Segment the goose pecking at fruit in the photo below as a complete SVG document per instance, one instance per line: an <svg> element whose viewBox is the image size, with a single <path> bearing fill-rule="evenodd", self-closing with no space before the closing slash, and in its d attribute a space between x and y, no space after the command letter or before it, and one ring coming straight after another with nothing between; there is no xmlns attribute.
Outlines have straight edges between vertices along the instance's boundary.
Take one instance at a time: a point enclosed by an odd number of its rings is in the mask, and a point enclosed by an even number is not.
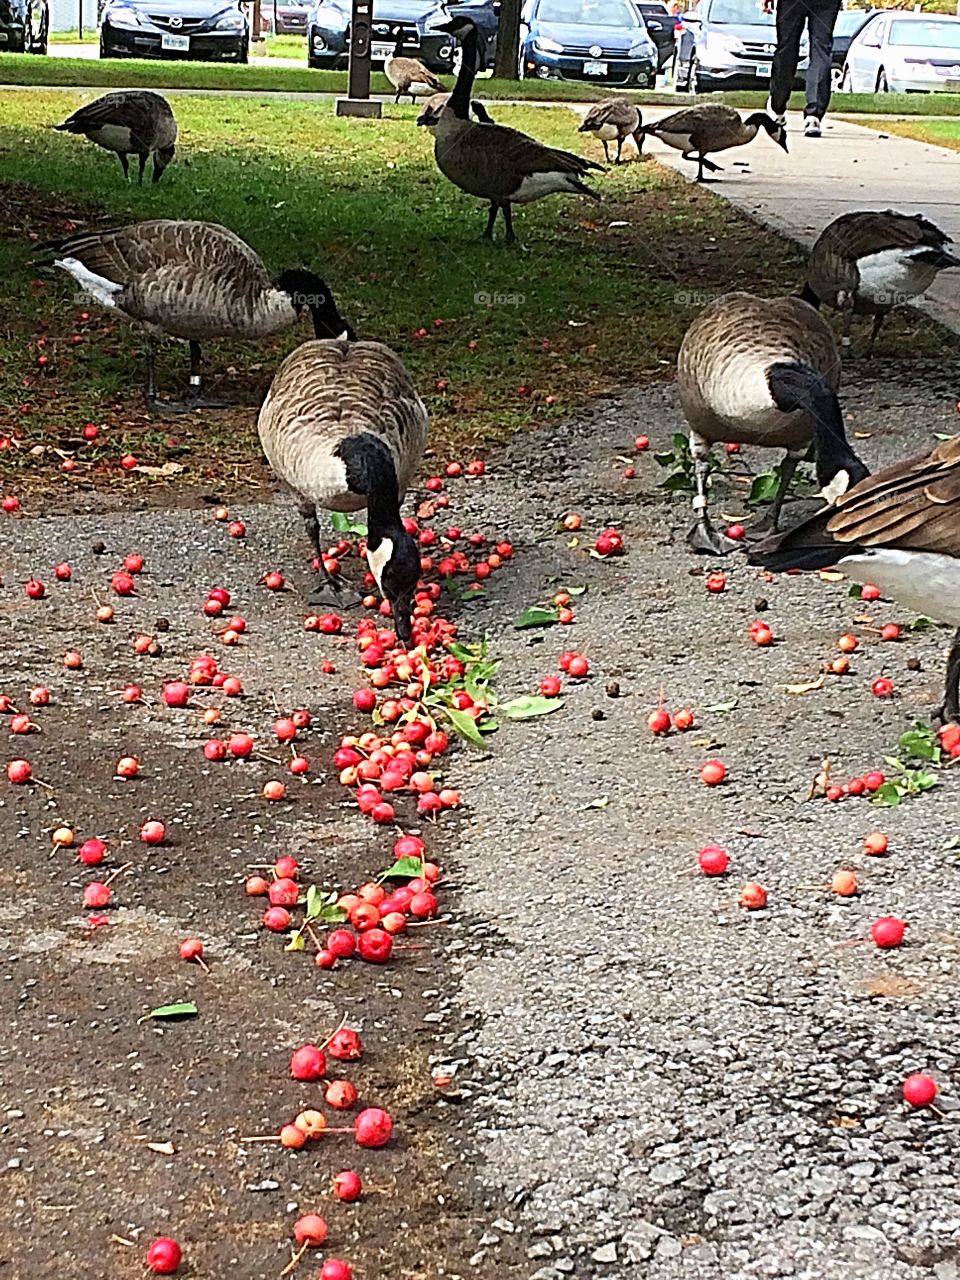
<svg viewBox="0 0 960 1280"><path fill-rule="evenodd" d="M398 636L405 645L410 643L412 598L421 572L419 547L403 525L399 506L420 462L427 438L427 412L402 361L390 348L376 342L354 340L352 334L346 339L306 341L279 366L256 424L264 452L275 473L295 491L324 578L310 598L311 603L345 603L346 591L328 574L319 540L319 510L351 512L367 507L366 556L380 593L392 606Z"/></svg>
<svg viewBox="0 0 960 1280"><path fill-rule="evenodd" d="M298 269L285 271L273 281L257 253L231 230L218 224L196 221L154 220L79 234L46 247L56 253L54 265L67 272L96 302L142 327L146 334L146 397L149 405L168 412L217 405L201 397L201 341L216 339L252 340L273 335L293 325L305 311L311 312L317 337L335 337L350 331L336 312L323 281L314 272ZM191 361L189 406L157 401L155 378L155 339L161 334L189 342Z"/></svg>
<svg viewBox="0 0 960 1280"><path fill-rule="evenodd" d="M738 545L714 531L706 513L710 447L719 442L739 442L785 450L778 489L771 510L771 526L776 528L785 494L798 462L805 456L813 438L813 424L819 424L819 439L846 440L838 393L841 362L832 330L816 310L796 297L764 299L742 291L722 296L706 307L687 329L678 355L678 392L688 424L695 483L694 511L697 519L687 539L696 550L721 555ZM815 453L818 479L822 487L833 481L831 454L822 448Z"/></svg>

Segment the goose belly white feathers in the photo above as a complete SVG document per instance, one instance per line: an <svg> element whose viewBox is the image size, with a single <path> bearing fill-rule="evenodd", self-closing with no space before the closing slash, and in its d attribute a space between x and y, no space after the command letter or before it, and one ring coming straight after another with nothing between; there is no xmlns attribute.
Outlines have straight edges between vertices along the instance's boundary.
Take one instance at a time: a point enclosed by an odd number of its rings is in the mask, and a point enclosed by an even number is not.
<svg viewBox="0 0 960 1280"><path fill-rule="evenodd" d="M344 438L366 434L380 438L389 449L396 473L399 496L401 501L417 470L427 438L428 420L426 410L403 363L389 347L376 342L313 341L300 345L280 366L259 415L258 430L264 452L275 473L306 501L328 510L356 511L367 505L367 495L349 489L345 463L337 451Z"/></svg>
<svg viewBox="0 0 960 1280"><path fill-rule="evenodd" d="M924 294L933 282L940 268L926 261L930 251L920 248L892 248L866 255L858 260L859 283L858 294L854 309L866 313L872 313L877 309L909 301Z"/></svg>

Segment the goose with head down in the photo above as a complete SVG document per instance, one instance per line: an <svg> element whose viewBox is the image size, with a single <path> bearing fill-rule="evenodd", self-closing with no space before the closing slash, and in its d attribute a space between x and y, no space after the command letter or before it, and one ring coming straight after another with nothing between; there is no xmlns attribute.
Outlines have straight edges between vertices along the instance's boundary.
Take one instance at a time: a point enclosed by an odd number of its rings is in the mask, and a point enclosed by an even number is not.
<svg viewBox="0 0 960 1280"><path fill-rule="evenodd" d="M409 93L412 103L416 104L416 97L445 91L442 83L426 66L420 59L403 55L404 39L401 33L397 39L394 51L384 62L384 74L396 91L395 103L399 103L401 96Z"/></svg>
<svg viewBox="0 0 960 1280"><path fill-rule="evenodd" d="M319 539L319 510L347 512L367 509L366 555L380 593L392 606L398 638L410 645L412 599L421 571L419 547L404 526L399 506L417 470L427 439L428 415L399 356L382 343L344 339L310 341L297 348L278 368L256 424L265 454L274 472L296 492L311 542L325 580L310 597L310 603L349 603L345 589L327 572Z"/></svg>
<svg viewBox="0 0 960 1280"><path fill-rule="evenodd" d="M125 175L129 179L128 155L137 155L139 159L139 181L142 186L146 161L151 155L153 160L152 181L156 184L174 156L178 132L177 123L169 103L159 94L146 90L128 90L109 93L82 107L54 128L58 131L83 136L106 150L116 153Z"/></svg>
<svg viewBox="0 0 960 1280"><path fill-rule="evenodd" d="M642 117L638 108L626 98L614 97L595 104L587 113L578 131L582 133L593 133L602 143L606 160L610 162L608 143L616 140L617 148L614 163L620 165L623 142L629 137L633 137L639 152L642 152L644 136L641 130Z"/></svg>
<svg viewBox="0 0 960 1280"><path fill-rule="evenodd" d="M442 173L461 190L490 202L485 238L491 239L498 211L502 210L508 243L516 240L512 223L512 205L533 202L553 193L581 194L599 201L599 195L583 181L591 170L602 172L602 167L570 152L548 147L522 132L499 125L477 123L469 119L472 87L475 81L479 55L478 29L471 19L458 15L439 28L457 37L462 45L462 62L456 85L435 127L435 158Z"/></svg>
<svg viewBox="0 0 960 1280"><path fill-rule="evenodd" d="M839 400L840 360L832 330L818 312L797 297L767 299L739 291L716 299L691 323L683 339L678 358L678 389L682 409L690 427L689 437L694 466L696 521L687 539L696 550L718 555L733 550L737 544L715 532L707 516L707 486L711 445L725 441L785 449L778 488L771 510L770 523L776 528L786 491L799 461L805 457L812 440L821 442L815 454L818 480L823 488L835 481L835 457L824 445L825 440L846 440Z"/></svg>
<svg viewBox="0 0 960 1280"><path fill-rule="evenodd" d="M960 435L939 443L930 453L906 459L869 476L849 445L839 448L835 440L824 441L823 448L834 451L836 479L863 477L851 487L838 484L836 501L796 527L753 546L748 560L773 571L837 568L858 583L873 583L908 610L957 627L949 652L943 701L936 714L950 722L960 721Z"/></svg>
<svg viewBox="0 0 960 1280"><path fill-rule="evenodd" d="M234 232L218 224L197 221L151 220L120 227L82 233L46 247L56 253L53 265L67 272L97 302L143 328L147 336L147 369L146 396L149 406L173 412L189 407L215 407L219 404L201 397L201 341L225 338L252 340L282 332L309 310L317 337L334 337L346 331L322 280L311 271L293 268L272 279L258 254ZM183 405L156 399L154 340L161 334L189 342L191 361L189 404Z"/></svg>
<svg viewBox="0 0 960 1280"><path fill-rule="evenodd" d="M641 134L655 137L669 146L681 152L684 159L698 160L697 182L704 182L704 168L716 173L722 168L706 158L710 154L748 144L763 129L778 146L787 152L786 129L782 123L763 112L756 112L744 118L733 108L719 104L703 104L682 109L652 123L641 127Z"/></svg>

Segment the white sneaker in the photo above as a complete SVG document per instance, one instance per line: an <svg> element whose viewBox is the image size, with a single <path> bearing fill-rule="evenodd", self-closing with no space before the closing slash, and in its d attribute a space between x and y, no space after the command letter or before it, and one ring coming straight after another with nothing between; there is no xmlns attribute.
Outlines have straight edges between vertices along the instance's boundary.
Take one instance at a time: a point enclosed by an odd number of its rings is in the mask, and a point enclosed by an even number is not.
<svg viewBox="0 0 960 1280"><path fill-rule="evenodd" d="M766 106L766 111L771 116L779 126L784 127L786 126L786 116L785 112L775 112L769 99L768 100Z"/></svg>
<svg viewBox="0 0 960 1280"><path fill-rule="evenodd" d="M817 138L821 137L821 122L819 118L811 115L806 117L804 123L804 136L809 137Z"/></svg>

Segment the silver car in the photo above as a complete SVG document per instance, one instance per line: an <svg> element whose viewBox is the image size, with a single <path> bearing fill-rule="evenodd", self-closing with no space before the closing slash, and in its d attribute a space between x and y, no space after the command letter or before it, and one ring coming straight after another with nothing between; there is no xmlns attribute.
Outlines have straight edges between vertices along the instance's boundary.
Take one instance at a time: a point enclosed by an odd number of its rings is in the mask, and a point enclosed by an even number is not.
<svg viewBox="0 0 960 1280"><path fill-rule="evenodd" d="M766 88L769 82L773 55L776 48L775 15L764 11L761 0L701 0L695 9L683 14L679 32L675 84L676 91L703 92L721 89ZM809 47L808 35L804 30L800 47L800 61L794 85L802 88L808 63Z"/></svg>
<svg viewBox="0 0 960 1280"><path fill-rule="evenodd" d="M840 91L859 92L960 92L960 17L937 13L910 13L887 11L872 18L851 42L840 82Z"/></svg>

